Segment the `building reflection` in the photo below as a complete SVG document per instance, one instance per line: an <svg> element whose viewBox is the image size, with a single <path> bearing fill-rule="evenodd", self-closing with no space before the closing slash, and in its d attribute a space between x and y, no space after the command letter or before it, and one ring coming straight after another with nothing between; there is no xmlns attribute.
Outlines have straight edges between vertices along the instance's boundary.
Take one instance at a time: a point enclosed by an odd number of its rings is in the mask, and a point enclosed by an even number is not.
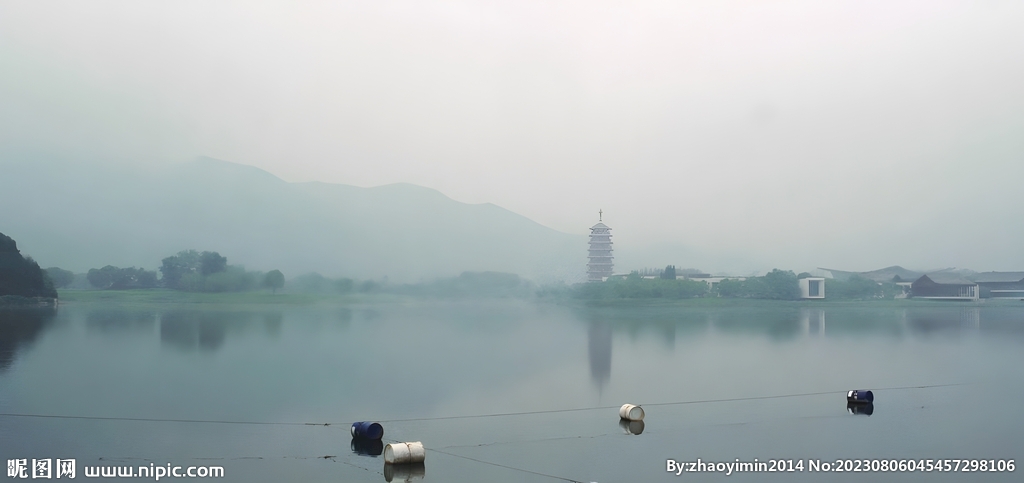
<svg viewBox="0 0 1024 483"><path fill-rule="evenodd" d="M815 336L824 337L825 333L825 309L821 308L806 308L801 308L800 315L800 326L804 335L809 336Z"/></svg>
<svg viewBox="0 0 1024 483"><path fill-rule="evenodd" d="M982 327L982 316L980 306L939 309L924 309L904 312L904 319L909 330L916 333L928 334L933 332L954 330L959 331L979 331ZM996 318L993 313L991 318L994 322Z"/></svg>
<svg viewBox="0 0 1024 483"><path fill-rule="evenodd" d="M620 340L635 340L638 334L654 335L670 349L675 350L676 341L704 337L711 333L727 336L762 337L777 341L822 340L867 336L898 338L925 336L936 334L951 335L986 334L990 336L1024 338L1024 306L1007 304L970 304L924 303L892 307L869 301L861 304L808 306L796 304L758 307L753 304L710 308L668 307L589 307L579 312L579 319L587 323L587 352L591 382L600 392L611 381L612 341L616 333L630 335Z"/></svg>
<svg viewBox="0 0 1024 483"><path fill-rule="evenodd" d="M612 346L612 337L613 333L610 325L606 323L592 321L589 325L588 332L588 355L591 379L600 392L606 383L610 380L611 370Z"/></svg>

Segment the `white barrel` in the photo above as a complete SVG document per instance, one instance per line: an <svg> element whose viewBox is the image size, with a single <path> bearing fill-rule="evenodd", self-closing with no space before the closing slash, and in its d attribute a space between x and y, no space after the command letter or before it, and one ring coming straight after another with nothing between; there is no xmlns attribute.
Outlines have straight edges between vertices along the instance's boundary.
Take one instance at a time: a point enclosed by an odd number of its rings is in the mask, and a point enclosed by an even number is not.
<svg viewBox="0 0 1024 483"><path fill-rule="evenodd" d="M421 463L425 460L425 450L422 442L403 442L401 443L392 443L385 446L384 451L384 458L386 463L398 464Z"/></svg>
<svg viewBox="0 0 1024 483"><path fill-rule="evenodd" d="M639 421L643 420L645 415L643 409L639 406L631 404L624 404L619 411L620 418L632 421Z"/></svg>

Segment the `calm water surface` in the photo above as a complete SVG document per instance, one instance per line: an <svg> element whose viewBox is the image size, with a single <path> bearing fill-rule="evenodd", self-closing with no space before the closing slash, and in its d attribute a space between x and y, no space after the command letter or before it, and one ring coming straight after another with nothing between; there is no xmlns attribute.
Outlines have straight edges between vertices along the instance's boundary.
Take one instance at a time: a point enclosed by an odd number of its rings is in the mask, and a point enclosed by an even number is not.
<svg viewBox="0 0 1024 483"><path fill-rule="evenodd" d="M742 461L777 459L1020 459L1024 454L1024 304L1012 303L973 305L828 305L758 304L711 308L628 307L588 309L510 301L464 302L421 302L343 307L125 308L86 304L62 306L56 314L0 312L0 423L0 458L75 458L79 480L86 465L224 466L227 481L491 481L495 482L596 481L1019 481L1019 473L953 474L823 474L819 473L667 474L665 460ZM429 451L424 466L385 471L382 458L353 451L348 424L360 420L382 421L386 441L422 441ZM625 402L645 405L643 434L633 435L620 426L616 408ZM876 399L872 416L848 414L844 391L873 388ZM83 419L15 416L11 414L87 417Z"/></svg>

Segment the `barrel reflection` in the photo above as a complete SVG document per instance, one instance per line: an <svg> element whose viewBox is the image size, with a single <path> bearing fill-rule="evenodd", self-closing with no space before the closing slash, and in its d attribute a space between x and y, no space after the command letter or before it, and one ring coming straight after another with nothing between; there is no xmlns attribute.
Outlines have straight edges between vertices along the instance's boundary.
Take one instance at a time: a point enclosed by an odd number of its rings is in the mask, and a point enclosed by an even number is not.
<svg viewBox="0 0 1024 483"><path fill-rule="evenodd" d="M351 440L351 450L356 454L366 456L379 456L382 454L384 446L383 442L379 439L373 439L356 437Z"/></svg>
<svg viewBox="0 0 1024 483"><path fill-rule="evenodd" d="M402 482L409 482L418 480L422 480L425 476L425 467L423 463L403 464L394 464L386 463L384 466L384 477L387 482L397 481Z"/></svg>
<svg viewBox="0 0 1024 483"><path fill-rule="evenodd" d="M639 435L643 433L645 427L645 423L641 420L632 421L624 419L620 419L619 424L620 428L627 434L634 435Z"/></svg>
<svg viewBox="0 0 1024 483"><path fill-rule="evenodd" d="M873 413L874 408L873 403L860 403L848 402L847 409L850 414L859 415L871 416Z"/></svg>

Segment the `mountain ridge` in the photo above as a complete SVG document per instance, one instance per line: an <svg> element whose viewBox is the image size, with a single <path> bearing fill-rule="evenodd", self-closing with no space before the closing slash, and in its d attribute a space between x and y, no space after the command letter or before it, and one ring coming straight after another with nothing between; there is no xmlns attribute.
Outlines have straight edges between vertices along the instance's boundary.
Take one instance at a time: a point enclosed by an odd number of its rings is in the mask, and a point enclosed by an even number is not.
<svg viewBox="0 0 1024 483"><path fill-rule="evenodd" d="M368 188L318 181L290 183L256 167L201 156L189 162L151 169L121 170L92 163L0 163L0 205L24 204L24 212L0 215L0 226L17 235L24 245L42 264L81 271L109 264L155 268L162 258L188 248L218 251L233 263L260 270L280 269L290 276L316 271L325 275L410 281L482 270L513 272L534 280L573 279L585 269L586 236L562 233L492 203L469 204L454 200L435 189L402 182Z"/></svg>

